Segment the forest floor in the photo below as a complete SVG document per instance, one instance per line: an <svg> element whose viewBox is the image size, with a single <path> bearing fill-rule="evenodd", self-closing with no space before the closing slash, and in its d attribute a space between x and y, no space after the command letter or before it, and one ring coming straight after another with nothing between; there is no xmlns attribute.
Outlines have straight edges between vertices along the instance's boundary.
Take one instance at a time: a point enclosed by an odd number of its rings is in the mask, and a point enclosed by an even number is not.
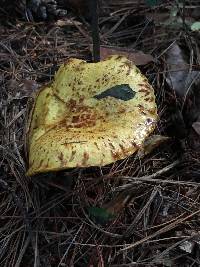
<svg viewBox="0 0 200 267"><path fill-rule="evenodd" d="M156 1L125 1L103 1L99 19L102 59L113 53L124 54L131 58L155 89L159 120L154 134L170 137L143 157L137 153L126 159L101 168L74 169L55 173L42 174L35 177L26 177L27 161L25 150L24 132L27 116L27 101L38 88L53 78L55 72L61 64L71 57L92 61L91 49L92 45L90 19L81 6L68 6L66 15L58 18L54 17L44 21L38 17L24 15L18 10L11 14L6 7L1 7L0 48L0 226L0 266L30 267L79 266L95 267L168 266L200 266L200 97L200 21L200 4L195 1L185 1L181 4L176 1Z"/></svg>

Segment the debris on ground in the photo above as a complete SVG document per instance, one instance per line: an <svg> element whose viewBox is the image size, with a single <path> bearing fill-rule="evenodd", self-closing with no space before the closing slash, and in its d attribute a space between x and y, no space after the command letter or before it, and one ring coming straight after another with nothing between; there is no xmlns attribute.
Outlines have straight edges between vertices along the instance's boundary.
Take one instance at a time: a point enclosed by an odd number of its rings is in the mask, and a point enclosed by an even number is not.
<svg viewBox="0 0 200 267"><path fill-rule="evenodd" d="M35 177L26 177L28 162L25 145L25 127L32 93L36 92L40 87L52 81L55 73L68 58L76 58L92 62L91 13L87 14L79 1L16 0L14 5L12 0L3 0L0 9L0 36L0 159L0 242L1 246L0 265L7 267L18 266L22 267L35 266L53 267L58 266L108 266L112 267L139 266L157 267L164 266L200 266L199 246L200 220L199 180L200 176L200 141L199 128L200 108L199 75L200 62L199 7L198 1L141 1L137 0L129 1L114 0L100 1L101 7L99 21L101 47L107 49L106 53L113 53L112 49L137 56L139 69L146 77L155 90L159 119L154 134L165 138L162 144L155 142L156 146L147 150L142 157L136 154L103 167L77 168L55 172L39 174Z"/></svg>

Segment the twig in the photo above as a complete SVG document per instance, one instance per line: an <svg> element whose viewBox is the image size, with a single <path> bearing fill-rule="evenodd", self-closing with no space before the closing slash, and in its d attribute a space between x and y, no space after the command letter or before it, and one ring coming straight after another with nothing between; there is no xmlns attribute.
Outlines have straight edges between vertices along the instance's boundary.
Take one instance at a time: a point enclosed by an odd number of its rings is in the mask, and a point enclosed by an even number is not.
<svg viewBox="0 0 200 267"><path fill-rule="evenodd" d="M130 181L131 182L127 184L119 187L116 189L130 189L134 185L136 181L144 181L149 182L149 181L153 182L166 183L177 183L176 181L172 181L166 180L168 181L155 179L157 177L167 172L179 164L181 162L178 160L160 170L150 175L146 175L141 177L134 177L124 176L118 177L124 180ZM185 182L184 183L185 185Z"/></svg>
<svg viewBox="0 0 200 267"><path fill-rule="evenodd" d="M15 267L20 267L23 257L25 254L31 240L31 235L29 234L20 253L15 265Z"/></svg>
<svg viewBox="0 0 200 267"><path fill-rule="evenodd" d="M136 247L144 242L145 242L161 234L168 232L170 230L171 230L187 220L200 213L200 210L198 210L189 215L184 218L181 218L174 222L168 225L152 234L136 242L129 246L127 246L119 251L117 254L117 255L123 252L124 251L132 249Z"/></svg>
<svg viewBox="0 0 200 267"><path fill-rule="evenodd" d="M77 232L69 245L60 261L58 265L59 266L57 267L62 266L63 261L66 257L71 247L79 234L79 233L82 229L83 228L83 224L81 224Z"/></svg>
<svg viewBox="0 0 200 267"><path fill-rule="evenodd" d="M155 187L151 194L151 195L148 201L147 202L137 215L129 227L127 227L125 234L124 232L124 237L126 237L130 236L132 232L133 232L136 227L136 226L141 218L144 214L147 209L151 204L156 196L158 192L158 188Z"/></svg>
<svg viewBox="0 0 200 267"><path fill-rule="evenodd" d="M90 9L92 17L92 29L93 47L93 61L95 62L99 62L100 60L100 44L99 27L99 5L98 0L90 0Z"/></svg>

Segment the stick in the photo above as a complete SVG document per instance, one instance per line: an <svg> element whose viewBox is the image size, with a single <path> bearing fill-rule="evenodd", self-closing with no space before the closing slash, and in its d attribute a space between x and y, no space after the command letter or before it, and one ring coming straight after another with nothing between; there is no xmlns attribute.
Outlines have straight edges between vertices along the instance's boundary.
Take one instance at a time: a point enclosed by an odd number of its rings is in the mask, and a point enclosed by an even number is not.
<svg viewBox="0 0 200 267"><path fill-rule="evenodd" d="M93 46L93 61L95 62L99 62L100 60L100 44L99 27L99 5L98 0L90 0L90 10L92 17L92 22L91 26L92 30Z"/></svg>
<svg viewBox="0 0 200 267"><path fill-rule="evenodd" d="M180 163L180 162L178 159L171 164L156 172L150 175L146 175L141 177L132 177L126 176L118 177L124 180L131 182L122 186L120 186L116 189L128 189L132 188L135 182L137 181L154 182L164 183L183 184L185 185L186 182L184 181L185 182L167 180L155 179L157 177L167 172L172 169ZM190 184L190 185L194 185L195 184L191 183ZM196 183L195 185L196 186Z"/></svg>

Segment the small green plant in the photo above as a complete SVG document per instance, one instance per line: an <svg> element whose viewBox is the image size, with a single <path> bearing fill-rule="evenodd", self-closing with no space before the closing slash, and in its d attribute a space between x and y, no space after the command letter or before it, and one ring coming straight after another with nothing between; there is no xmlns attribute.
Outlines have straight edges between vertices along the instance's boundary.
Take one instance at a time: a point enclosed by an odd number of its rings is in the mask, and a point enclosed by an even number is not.
<svg viewBox="0 0 200 267"><path fill-rule="evenodd" d="M91 219L95 221L95 222L100 224L104 224L108 222L114 218L115 216L109 212L104 208L94 207L89 207L88 210L89 215Z"/></svg>

